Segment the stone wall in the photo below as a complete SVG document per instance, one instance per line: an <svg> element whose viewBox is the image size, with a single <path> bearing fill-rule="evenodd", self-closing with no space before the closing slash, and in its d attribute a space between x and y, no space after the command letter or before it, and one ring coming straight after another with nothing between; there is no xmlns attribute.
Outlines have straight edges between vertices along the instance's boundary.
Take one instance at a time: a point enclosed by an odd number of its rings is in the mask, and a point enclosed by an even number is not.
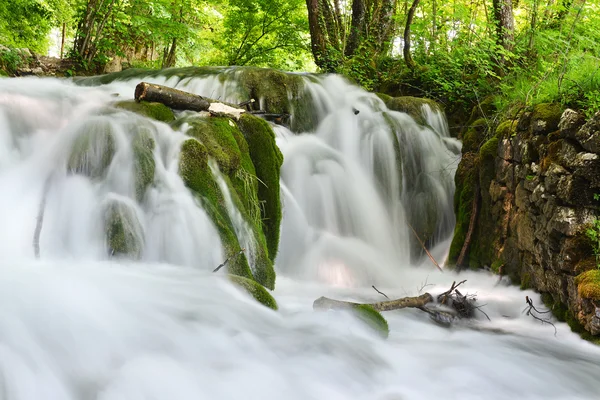
<svg viewBox="0 0 600 400"><path fill-rule="evenodd" d="M600 271L584 273L598 269L592 242L585 233L600 216L600 151L600 112L588 120L582 115L572 110L563 110L557 104L542 104L530 109L521 110L492 128L488 120L481 119L470 122L471 127L463 136L463 157L456 176L457 191L455 201L457 220L449 261L462 267L480 268L489 267L497 273L509 276L524 288L533 288L541 292L546 303L551 306L558 318L591 335L600 335Z"/></svg>

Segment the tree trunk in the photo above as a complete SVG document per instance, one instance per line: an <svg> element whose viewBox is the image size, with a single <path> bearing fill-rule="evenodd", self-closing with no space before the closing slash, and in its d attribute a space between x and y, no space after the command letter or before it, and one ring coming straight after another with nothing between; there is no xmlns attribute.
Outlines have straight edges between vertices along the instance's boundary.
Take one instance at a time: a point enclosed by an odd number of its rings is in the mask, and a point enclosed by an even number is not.
<svg viewBox="0 0 600 400"><path fill-rule="evenodd" d="M327 54L325 38L323 28L319 23L319 0L306 0L307 5L309 26L311 41L311 48L316 65L324 71L330 72L327 60Z"/></svg>
<svg viewBox="0 0 600 400"><path fill-rule="evenodd" d="M363 39L366 32L365 25L366 27L366 17L367 9L364 0L354 0L352 4L352 18L350 30L350 33L346 47L345 52L346 57L352 57Z"/></svg>
<svg viewBox="0 0 600 400"><path fill-rule="evenodd" d="M513 13L512 0L493 0L493 6L497 35L497 43L508 51L512 51L514 44L514 18Z"/></svg>
<svg viewBox="0 0 600 400"><path fill-rule="evenodd" d="M63 23L62 26L61 44L60 53L60 59L63 59L64 51L65 40L66 30L66 23Z"/></svg>
<svg viewBox="0 0 600 400"><path fill-rule="evenodd" d="M410 37L411 33L411 25L417 8L420 0L414 0L408 12L407 17L403 38L404 40L403 54L405 62L408 68L412 70L416 67L416 63L414 61L410 52L411 45L411 41Z"/></svg>
<svg viewBox="0 0 600 400"><path fill-rule="evenodd" d="M210 108L210 101L204 97L169 87L142 82L136 86L135 93L135 99L138 101L159 102L173 109L181 110L206 111Z"/></svg>

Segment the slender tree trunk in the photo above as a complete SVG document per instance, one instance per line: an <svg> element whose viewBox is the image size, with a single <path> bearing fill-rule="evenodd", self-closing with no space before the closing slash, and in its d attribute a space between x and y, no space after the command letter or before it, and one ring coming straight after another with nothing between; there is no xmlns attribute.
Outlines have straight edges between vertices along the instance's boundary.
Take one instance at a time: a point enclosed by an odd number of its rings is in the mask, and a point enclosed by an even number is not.
<svg viewBox="0 0 600 400"><path fill-rule="evenodd" d="M307 6L309 26L311 41L311 48L316 65L323 70L328 71L330 67L327 64L327 51L323 28L319 25L319 0L306 0Z"/></svg>
<svg viewBox="0 0 600 400"><path fill-rule="evenodd" d="M514 18L513 13L512 0L493 0L494 19L495 19L497 35L497 43L502 46L505 50L510 51L513 49L514 43Z"/></svg>
<svg viewBox="0 0 600 400"><path fill-rule="evenodd" d="M60 53L60 57L62 60L64 53L65 38L66 32L66 23L63 22L62 27L61 44Z"/></svg>
<svg viewBox="0 0 600 400"><path fill-rule="evenodd" d="M413 59L410 51L411 49L411 37L410 39L411 31L411 25L417 8L419 4L420 0L414 0L408 12L407 17L403 38L404 40L403 54L405 62L408 68L412 70L417 66Z"/></svg>

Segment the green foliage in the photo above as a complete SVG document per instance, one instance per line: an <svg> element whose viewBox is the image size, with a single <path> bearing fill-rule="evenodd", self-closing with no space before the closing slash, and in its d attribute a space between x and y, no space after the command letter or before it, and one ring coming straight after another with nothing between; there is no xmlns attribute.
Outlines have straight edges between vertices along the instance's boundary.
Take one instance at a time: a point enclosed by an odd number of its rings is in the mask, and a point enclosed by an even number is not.
<svg viewBox="0 0 600 400"><path fill-rule="evenodd" d="M0 48L0 70L6 71L9 74L14 74L18 68L22 65L23 59L20 53L14 49L4 48L5 49Z"/></svg>
<svg viewBox="0 0 600 400"><path fill-rule="evenodd" d="M48 45L48 34L52 26L51 22L52 18L52 11L46 2L41 0L4 0L0 2L0 44L16 48L28 48L36 52L45 52Z"/></svg>
<svg viewBox="0 0 600 400"><path fill-rule="evenodd" d="M600 219L594 219L592 223L585 231L586 236L592 243L592 247L596 261L597 268L600 268ZM594 199L597 199L597 194Z"/></svg>

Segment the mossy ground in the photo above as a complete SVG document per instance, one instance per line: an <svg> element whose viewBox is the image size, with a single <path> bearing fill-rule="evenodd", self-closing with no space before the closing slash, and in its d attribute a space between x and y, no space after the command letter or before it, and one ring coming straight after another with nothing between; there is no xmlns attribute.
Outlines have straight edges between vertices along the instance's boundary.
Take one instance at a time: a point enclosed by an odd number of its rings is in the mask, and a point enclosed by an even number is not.
<svg viewBox="0 0 600 400"><path fill-rule="evenodd" d="M387 338L389 335L389 327L387 322L385 318L377 311L371 306L367 304L361 304L353 307L352 310L353 314L359 319L364 322L376 331L380 335L384 338Z"/></svg>
<svg viewBox="0 0 600 400"><path fill-rule="evenodd" d="M154 102L144 102L146 101L137 102L133 100L131 100L116 102L115 107L136 113L158 121L167 122L171 122L175 120L175 115L171 109L163 104Z"/></svg>
<svg viewBox="0 0 600 400"><path fill-rule="evenodd" d="M274 310L278 310L278 305L276 301L268 291L267 289L258 283L253 280L239 276L235 275L229 275L228 277L230 281L239 287L242 288L258 301L258 302Z"/></svg>

